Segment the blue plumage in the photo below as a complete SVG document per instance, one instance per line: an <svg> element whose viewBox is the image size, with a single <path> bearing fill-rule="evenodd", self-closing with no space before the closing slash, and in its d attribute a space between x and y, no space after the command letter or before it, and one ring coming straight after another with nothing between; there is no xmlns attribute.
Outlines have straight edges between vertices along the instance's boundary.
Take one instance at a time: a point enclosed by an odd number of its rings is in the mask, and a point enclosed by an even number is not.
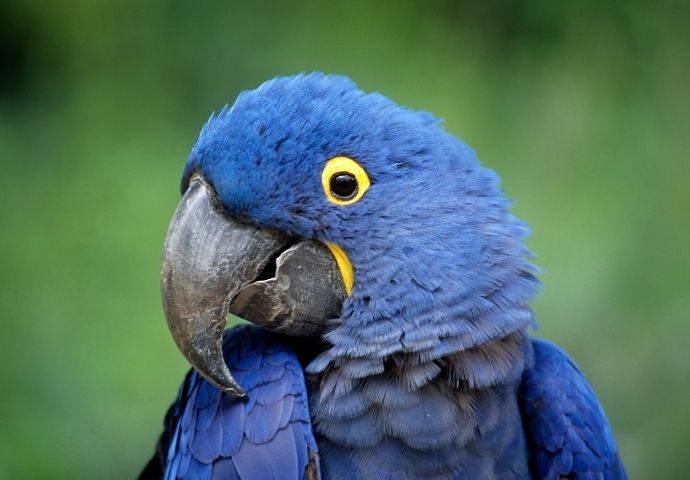
<svg viewBox="0 0 690 480"><path fill-rule="evenodd" d="M530 341L526 331L535 324L529 303L540 287L523 241L530 230L509 212L510 204L500 188L498 176L481 165L471 149L443 130L434 116L402 108L380 94L365 94L345 77L310 74L271 80L256 90L242 93L232 107L226 107L205 125L189 157L181 186L185 189L192 173L203 176L213 187L226 214L259 227L280 231L299 239L338 245L353 265L353 289L323 339L287 340L246 326L233 330L226 336L226 360L234 376L249 394L246 402L226 398L193 372L184 384L162 440L165 478L303 478L310 457L313 473L320 470L314 456L318 450L321 478L460 478L625 478L608 423L589 385L566 355L548 343ZM321 173L327 160L341 156L355 159L367 173L372 184L358 202L344 206L330 203L322 188Z"/></svg>
<svg viewBox="0 0 690 480"><path fill-rule="evenodd" d="M189 374L166 420L167 430L159 446L163 460L164 479L260 479L264 478L303 479L311 458L317 449L309 420L306 389L301 367L292 350L277 336L251 326L240 326L226 332L223 346L229 368L250 395L247 402L224 395L194 372ZM157 472L144 472L152 477L157 477Z"/></svg>
<svg viewBox="0 0 690 480"><path fill-rule="evenodd" d="M616 447L612 431L591 387L573 361L560 349L551 343L541 340L534 340L535 366L526 370L520 390L520 403L531 452L531 469L535 478L558 479L565 476L575 479L616 479L626 477L622 464L616 453Z"/></svg>

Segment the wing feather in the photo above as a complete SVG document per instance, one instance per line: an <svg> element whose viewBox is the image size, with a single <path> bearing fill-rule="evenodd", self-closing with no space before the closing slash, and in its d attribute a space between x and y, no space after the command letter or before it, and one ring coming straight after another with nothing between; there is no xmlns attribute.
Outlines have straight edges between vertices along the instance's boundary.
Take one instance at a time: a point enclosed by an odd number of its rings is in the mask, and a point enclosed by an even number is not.
<svg viewBox="0 0 690 480"><path fill-rule="evenodd" d="M535 356L534 366L525 371L520 390L520 406L528 442L531 472L534 478L555 479L565 478L579 480L599 478L603 480L620 480L628 478L618 454L613 434L603 410L592 388L573 361L557 346L542 340L533 340Z"/></svg>
<svg viewBox="0 0 690 480"><path fill-rule="evenodd" d="M293 351L277 336L254 327L245 325L227 331L224 338L225 359L231 372L248 394L249 400L243 401L224 395L193 371L188 374L176 400L166 416L165 429L159 442L157 455L147 466L139 478L192 479L208 479L225 478L242 480L263 479L300 480L304 478L306 469L316 452L316 444L312 433L308 409L306 387L302 369Z"/></svg>

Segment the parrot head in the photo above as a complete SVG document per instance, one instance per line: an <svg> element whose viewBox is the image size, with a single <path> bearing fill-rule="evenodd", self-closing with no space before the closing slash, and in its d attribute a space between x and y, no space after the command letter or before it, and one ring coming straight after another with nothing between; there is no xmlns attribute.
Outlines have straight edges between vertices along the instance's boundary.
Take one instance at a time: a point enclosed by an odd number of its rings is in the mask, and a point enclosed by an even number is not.
<svg viewBox="0 0 690 480"><path fill-rule="evenodd" d="M222 360L221 339L228 311L266 328L288 334L324 337L333 347L312 366L317 371L340 355L381 358L393 352L420 352L432 358L456 348L444 340L462 338L466 344L531 323L531 312L526 304L538 286L522 242L529 229L508 212L510 204L500 189L498 177L479 163L472 149L444 131L433 115L404 108L378 93L365 94L346 77L316 74L274 78L254 90L241 93L234 104L211 117L201 131L186 164L182 182L183 196L170 226L163 255L161 287L168 324L179 348L201 374L228 393L243 394ZM491 325L482 324L483 313L519 311L520 315L492 315Z"/></svg>

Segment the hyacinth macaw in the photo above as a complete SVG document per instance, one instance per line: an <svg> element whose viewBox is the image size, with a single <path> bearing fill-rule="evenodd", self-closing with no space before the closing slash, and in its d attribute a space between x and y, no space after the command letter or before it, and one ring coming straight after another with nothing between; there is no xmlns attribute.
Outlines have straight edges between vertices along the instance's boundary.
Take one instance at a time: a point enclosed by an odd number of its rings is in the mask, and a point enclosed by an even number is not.
<svg viewBox="0 0 690 480"><path fill-rule="evenodd" d="M379 93L363 93L347 78L316 73L274 79L239 95L233 106L212 115L202 130L185 165L181 188L183 195L166 237L160 284L167 321L178 347L193 366L168 414L156 454L142 474L142 478L239 479L511 479L518 478L621 479L626 477L608 421L587 380L566 353L551 343L530 338L527 331L535 324L529 304L540 286L524 242L529 228L512 215L496 174L480 164L473 150L443 130L434 116L401 107ZM252 322L223 332L228 311Z"/></svg>

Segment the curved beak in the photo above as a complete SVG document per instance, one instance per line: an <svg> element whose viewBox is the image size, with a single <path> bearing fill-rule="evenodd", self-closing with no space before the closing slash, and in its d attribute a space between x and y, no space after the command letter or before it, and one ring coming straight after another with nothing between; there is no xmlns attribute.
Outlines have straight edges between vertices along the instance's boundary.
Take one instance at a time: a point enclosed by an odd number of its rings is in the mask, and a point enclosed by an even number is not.
<svg viewBox="0 0 690 480"><path fill-rule="evenodd" d="M230 218L218 208L213 190L200 176L195 176L181 200L172 219L164 245L161 269L161 292L166 320L177 346L193 367L210 382L228 394L242 397L246 394L232 376L223 359L222 338L228 313L233 312L268 329L292 335L317 335L324 332L328 320L338 316L345 293L340 273L333 257L323 245L313 242L294 242L290 237L279 232L265 230Z"/></svg>

